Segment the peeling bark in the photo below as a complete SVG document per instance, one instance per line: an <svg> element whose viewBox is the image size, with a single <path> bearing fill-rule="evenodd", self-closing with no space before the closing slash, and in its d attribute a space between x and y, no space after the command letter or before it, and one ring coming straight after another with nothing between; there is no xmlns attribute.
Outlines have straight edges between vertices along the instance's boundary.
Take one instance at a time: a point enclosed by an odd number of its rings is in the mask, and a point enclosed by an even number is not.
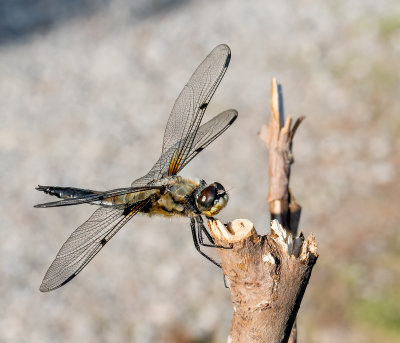
<svg viewBox="0 0 400 343"><path fill-rule="evenodd" d="M287 342L314 264L318 258L315 238L311 235L305 240L303 234L293 239L291 235L275 220L271 222L271 233L265 236L259 236L251 222L245 219L237 219L225 227L220 221L210 221L209 226L216 243L224 245L232 244L233 249L218 249L222 267L231 293L233 308L233 318L228 342L235 343L264 342L272 343Z"/></svg>

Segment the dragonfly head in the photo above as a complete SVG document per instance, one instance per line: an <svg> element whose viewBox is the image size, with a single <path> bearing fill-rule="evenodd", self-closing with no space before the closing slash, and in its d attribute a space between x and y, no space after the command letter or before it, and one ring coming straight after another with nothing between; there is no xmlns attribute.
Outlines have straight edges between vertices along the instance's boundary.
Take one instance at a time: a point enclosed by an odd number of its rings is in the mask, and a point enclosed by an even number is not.
<svg viewBox="0 0 400 343"><path fill-rule="evenodd" d="M200 212L205 215L211 217L216 214L220 212L223 207L225 207L229 199L229 197L224 188L220 183L215 182L207 186L200 191L196 196L196 205Z"/></svg>

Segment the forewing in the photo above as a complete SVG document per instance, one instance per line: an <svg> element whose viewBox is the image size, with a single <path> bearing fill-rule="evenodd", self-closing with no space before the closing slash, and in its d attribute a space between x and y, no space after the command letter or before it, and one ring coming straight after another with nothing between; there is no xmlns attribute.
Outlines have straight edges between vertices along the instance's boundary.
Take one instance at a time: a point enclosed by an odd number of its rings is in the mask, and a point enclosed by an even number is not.
<svg viewBox="0 0 400 343"><path fill-rule="evenodd" d="M174 105L167 123L163 142L162 153L159 159L150 171L144 176L132 182L132 186L139 186L151 183L155 183L162 178L169 175L176 175L197 153L192 155L194 151L193 146L204 113L229 64L231 55L229 47L225 44L221 44L216 47L199 66L193 74L178 97ZM206 146L229 126L228 125L203 147ZM210 122L214 121L214 117Z"/></svg>
<svg viewBox="0 0 400 343"><path fill-rule="evenodd" d="M131 185L133 187L139 187L145 185L151 184L155 185L158 181L162 180L166 176L168 176L168 170L171 158L173 155L176 148L172 146L167 152L163 153L155 164L147 174L140 178L133 181Z"/></svg>
<svg viewBox="0 0 400 343"><path fill-rule="evenodd" d="M104 207L100 207L93 213L89 219L75 230L63 245L45 275L39 290L45 292L50 291L62 286L74 278L93 258L112 237L149 201L146 200L126 208Z"/></svg>
<svg viewBox="0 0 400 343"><path fill-rule="evenodd" d="M173 166L176 170L176 173L180 172L194 157L212 142L226 130L228 129L231 124L235 121L238 115L236 110L231 109L223 112L213 118L201 126L200 127L190 149L183 159L176 165Z"/></svg>
<svg viewBox="0 0 400 343"><path fill-rule="evenodd" d="M236 119L238 115L236 110L231 109L223 112L213 118L199 128L196 136L191 148L185 156L185 158L180 160L178 164L174 163L173 158L179 142L172 146L168 151L164 152L151 170L146 175L139 179L135 180L131 185L134 186L144 185L150 182L156 181L168 176L168 172L172 164L177 170L177 174L192 159L201 151L225 131Z"/></svg>
<svg viewBox="0 0 400 343"><path fill-rule="evenodd" d="M164 136L162 152L165 153L177 144L173 158L173 164L178 165L183 158L188 154L201 122L204 113L229 64L231 54L228 45L221 44L215 48L211 52L199 66L195 71L176 100L168 120ZM170 167L168 174L172 175L176 174L178 168Z"/></svg>

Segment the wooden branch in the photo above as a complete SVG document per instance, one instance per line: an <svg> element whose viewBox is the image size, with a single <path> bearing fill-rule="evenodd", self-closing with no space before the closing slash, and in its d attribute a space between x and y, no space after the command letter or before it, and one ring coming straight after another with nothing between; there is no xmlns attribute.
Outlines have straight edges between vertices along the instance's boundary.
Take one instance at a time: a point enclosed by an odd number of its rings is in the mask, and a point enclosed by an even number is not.
<svg viewBox="0 0 400 343"><path fill-rule="evenodd" d="M276 219L293 235L297 235L298 227L301 214L301 206L296 202L294 197L289 188L290 172L291 165L294 161L292 151L293 138L300 124L304 120L304 116L300 116L296 121L292 128L292 117L288 116L286 120L284 112L282 88L277 83L275 77L272 81L271 94L271 109L270 122L269 126L265 125L261 130L260 136L266 144L269 150L269 187L267 199L271 216L271 220ZM297 328L295 322L293 328L289 343L297 343Z"/></svg>
<svg viewBox="0 0 400 343"><path fill-rule="evenodd" d="M251 221L244 219L237 219L225 227L220 221L208 221L210 230L216 244L227 245L232 244L233 249L218 249L218 252L227 283L230 289L233 306L233 318L228 343L248 343L252 342L269 343L279 343L288 341L292 327L314 265L318 257L315 239L311 234L306 240L302 234L295 239L275 220L271 222L271 233L265 236L258 236Z"/></svg>
<svg viewBox="0 0 400 343"><path fill-rule="evenodd" d="M271 219L278 219L281 224L295 236L297 233L297 229L300 218L301 206L295 202L294 196L290 192L289 187L290 171L290 167L293 162L292 148L293 138L300 124L304 120L304 116L299 117L292 127L292 117L288 116L285 121L283 109L283 98L281 88L277 83L275 79L272 80L271 101L271 107L270 124L262 126L259 136L266 144L269 150L269 186L267 200L271 215Z"/></svg>
<svg viewBox="0 0 400 343"><path fill-rule="evenodd" d="M265 236L259 236L250 221L243 219L234 221L226 227L218 221L209 221L210 232L216 244L226 246L231 245L233 249L218 249L222 268L228 285L230 289L234 312L228 343L285 343L289 341L293 343L297 342L296 316L314 265L318 257L315 239L311 234L306 240L302 233L296 238L302 208L295 200L289 189L290 167L293 162L292 145L294 135L304 117L300 117L293 125L290 115L285 121L283 110L283 98L275 79L272 81L270 125L262 128L260 135L269 148L269 186L267 199L271 215L271 233Z"/></svg>

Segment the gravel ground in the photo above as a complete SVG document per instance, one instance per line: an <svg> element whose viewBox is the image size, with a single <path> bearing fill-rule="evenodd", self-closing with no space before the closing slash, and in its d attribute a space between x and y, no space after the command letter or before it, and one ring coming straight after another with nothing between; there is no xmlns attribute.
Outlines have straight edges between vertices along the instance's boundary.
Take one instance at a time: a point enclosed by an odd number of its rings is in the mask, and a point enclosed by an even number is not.
<svg viewBox="0 0 400 343"><path fill-rule="evenodd" d="M0 4L0 210L2 241L0 248L0 292L0 342L225 342L231 319L231 306L221 273L194 250L188 220L169 220L139 216L129 223L74 281L53 293L43 294L38 291L42 277L64 240L93 210L87 206L40 210L32 206L47 199L33 189L38 184L107 189L127 186L151 167L160 153L163 131L173 102L196 67L217 44L228 43L233 51L231 65L207 111L206 118L231 107L239 110L239 119L228 131L187 166L181 175L218 181L230 190L231 201L220 217L224 220L247 218L254 222L259 232L267 233L267 151L256 134L268 116L270 81L274 75L283 86L286 113L307 116L295 139L292 189L303 209L301 228L316 235L321 253L299 314L299 342L393 342L400 338L400 300L395 290L400 282L398 186L400 114L400 6L398 1L279 1L196 1L152 0L80 1L6 0Z"/></svg>

